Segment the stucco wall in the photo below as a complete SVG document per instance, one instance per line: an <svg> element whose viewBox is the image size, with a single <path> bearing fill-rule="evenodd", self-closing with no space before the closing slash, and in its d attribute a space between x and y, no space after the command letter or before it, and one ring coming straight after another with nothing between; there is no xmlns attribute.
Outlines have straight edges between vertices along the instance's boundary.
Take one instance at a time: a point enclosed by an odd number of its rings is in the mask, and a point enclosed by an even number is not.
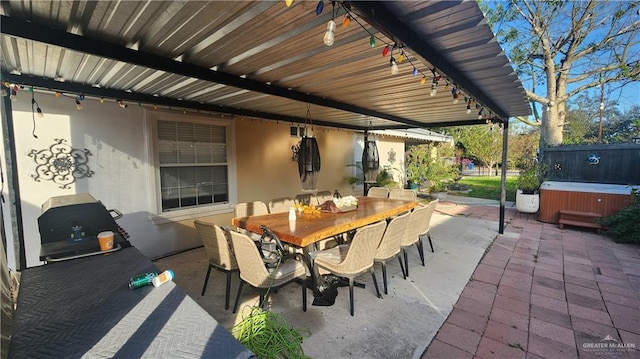
<svg viewBox="0 0 640 359"><path fill-rule="evenodd" d="M36 98L45 115L44 119L36 117L36 139L32 135L33 129L30 96L26 91L20 91L18 101L12 102L16 142L17 164L22 204L27 267L43 264L38 260L40 241L37 220L41 213L41 206L49 197L86 192L103 202L107 208L117 208L125 215L117 221L131 236L130 242L151 258L202 245L193 226L193 219L157 224L150 220L150 211L154 206L148 192L153 180L149 176L154 170L146 160L149 156L145 139L145 109L135 104L129 104L128 108L122 109L112 100L86 99L83 103L84 109L76 111L74 98L36 92ZM289 131L291 124L285 123L236 118L236 122L237 195L238 201L261 200L267 202L272 198L297 195L301 189L296 163L291 160L291 146L298 142L300 138L292 138ZM66 139L73 148L88 149L91 153L88 164L94 175L79 179L67 189L61 189L58 184L50 181L35 182L33 178L35 164L28 151L49 148L56 138ZM321 153L322 165L318 186L319 190L339 190L343 195L354 194L352 187L343 180L353 170L346 165L353 162L355 135L349 131L316 127L314 133L318 140ZM234 204L230 204L227 212L214 215L203 215L198 218L229 226ZM10 267L15 268L11 234L8 230L8 256ZM10 214L5 203L5 218ZM175 111L176 116L185 116L179 111ZM6 197L8 188L2 189ZM193 114L201 117L207 115Z"/></svg>

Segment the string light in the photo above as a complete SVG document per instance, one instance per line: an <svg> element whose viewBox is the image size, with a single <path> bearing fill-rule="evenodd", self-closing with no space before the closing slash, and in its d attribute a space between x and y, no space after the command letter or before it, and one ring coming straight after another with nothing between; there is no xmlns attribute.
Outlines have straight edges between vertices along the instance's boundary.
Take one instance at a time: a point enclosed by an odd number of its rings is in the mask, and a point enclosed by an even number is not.
<svg viewBox="0 0 640 359"><path fill-rule="evenodd" d="M82 105L81 101L84 100L84 95L78 95L75 100L76 108L77 110L81 110L83 109L83 105Z"/></svg>
<svg viewBox="0 0 640 359"><path fill-rule="evenodd" d="M124 101L120 99L116 100L116 101L121 108L124 109L128 107L128 105L124 103Z"/></svg>
<svg viewBox="0 0 640 359"><path fill-rule="evenodd" d="M315 11L316 15L318 16L323 12L324 6L324 2L321 0L320 0L317 5Z"/></svg>
<svg viewBox="0 0 640 359"><path fill-rule="evenodd" d="M478 120L481 120L483 117L483 108L480 108L480 111L478 113Z"/></svg>
<svg viewBox="0 0 640 359"><path fill-rule="evenodd" d="M294 0L285 0L285 4L288 8L289 7L292 5L293 1Z"/></svg>
<svg viewBox="0 0 640 359"><path fill-rule="evenodd" d="M335 38L334 33L334 32L336 25L334 21L335 20L330 20L327 24L327 29L324 35L323 41L326 46L332 46L334 43Z"/></svg>
<svg viewBox="0 0 640 359"><path fill-rule="evenodd" d="M11 88L10 93L10 100L13 101L17 101L17 93L18 87L19 86L15 85Z"/></svg>
<svg viewBox="0 0 640 359"><path fill-rule="evenodd" d="M469 99L467 103L466 115L467 114L471 114L471 99Z"/></svg>
<svg viewBox="0 0 640 359"><path fill-rule="evenodd" d="M342 27L344 28L348 27L349 24L351 20L351 18L349 14L346 14L343 19L342 23Z"/></svg>
<svg viewBox="0 0 640 359"><path fill-rule="evenodd" d="M397 73L395 68L406 58L413 68L412 75L416 78L421 72L423 76L420 81L421 85L424 85L426 81L426 77L413 63L402 48L404 46L400 46L401 52L397 59L390 60L390 64L392 68L393 74ZM361 23L359 22L357 18L353 16L349 8L343 4L340 4L347 13L345 16L348 16L361 26L370 36L369 41L369 45L371 48L375 47L376 36ZM431 89L430 96L437 96L437 88L438 82L442 77L436 74L435 69L431 69L434 76L434 82ZM390 44L386 44L383 48L382 53L383 57L389 54L390 50L393 58L393 49L398 45L394 44L392 48ZM456 87L457 96L454 96L454 103L457 104L460 93L460 90ZM449 80L445 78L445 90L449 91Z"/></svg>
<svg viewBox="0 0 640 359"><path fill-rule="evenodd" d="M457 104L458 102L458 93L457 88L454 87L451 91L452 92L453 100L453 104Z"/></svg>
<svg viewBox="0 0 640 359"><path fill-rule="evenodd" d="M392 56L391 55L390 64L390 70L392 75L396 75L399 71L398 65L394 57Z"/></svg>

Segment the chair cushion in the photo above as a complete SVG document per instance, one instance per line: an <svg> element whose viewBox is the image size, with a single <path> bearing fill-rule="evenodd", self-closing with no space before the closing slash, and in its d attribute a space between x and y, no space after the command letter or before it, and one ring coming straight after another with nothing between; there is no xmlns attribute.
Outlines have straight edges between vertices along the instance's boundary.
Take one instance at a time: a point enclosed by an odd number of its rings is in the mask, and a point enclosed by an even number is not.
<svg viewBox="0 0 640 359"><path fill-rule="evenodd" d="M307 271L306 267L302 262L295 260L290 259L283 262L276 268L268 269L270 273L270 277L274 279L273 283L264 283L263 288L269 286L270 284L274 286L278 286L299 277L307 277Z"/></svg>

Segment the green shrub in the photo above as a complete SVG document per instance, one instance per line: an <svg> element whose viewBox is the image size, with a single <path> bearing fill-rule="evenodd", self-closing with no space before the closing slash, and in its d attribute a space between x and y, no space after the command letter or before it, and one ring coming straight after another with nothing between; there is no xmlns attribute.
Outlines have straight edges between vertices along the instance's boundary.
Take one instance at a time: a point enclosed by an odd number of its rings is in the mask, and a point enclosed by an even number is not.
<svg viewBox="0 0 640 359"><path fill-rule="evenodd" d="M640 244L640 189L632 189L632 201L627 207L599 222L606 228L606 233L612 237L614 241L621 243L631 243Z"/></svg>

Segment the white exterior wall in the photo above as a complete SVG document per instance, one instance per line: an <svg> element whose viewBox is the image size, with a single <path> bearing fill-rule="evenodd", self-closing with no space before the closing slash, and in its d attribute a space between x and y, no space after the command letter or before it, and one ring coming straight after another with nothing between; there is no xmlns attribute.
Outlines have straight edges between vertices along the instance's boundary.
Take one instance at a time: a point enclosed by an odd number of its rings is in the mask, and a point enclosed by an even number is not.
<svg viewBox="0 0 640 359"><path fill-rule="evenodd" d="M107 207L120 210L124 216L116 222L131 235L129 241L148 257L153 258L202 245L193 225L193 219L198 218L222 225L230 225L235 201L268 200L275 197L294 196L301 192L296 163L291 161L291 146L300 140L289 136L289 123L235 118L233 122L235 149L235 165L230 163L230 203L215 211L210 210L192 215L170 219L156 216L155 177L154 154L149 145L153 142L148 127L151 119L162 115L147 106L148 110L130 103L127 109L121 109L114 100L87 99L83 101L84 109L76 111L74 98L36 92L36 98L45 115L44 119L36 117L36 139L31 135L33 131L30 95L27 91L19 91L18 101L12 102L16 142L17 167L21 198L27 267L44 264L39 261L40 240L37 219L41 214L41 205L51 197L79 193L89 193ZM361 195L361 191L355 191L344 179L353 173L348 165L361 156L355 139L359 136L350 131L324 128L315 128L323 161L318 186L319 190L338 190L344 195ZM80 178L67 189L62 189L52 181L33 181L36 163L28 155L29 151L49 148L57 138L65 139L71 147L92 151L87 164L94 173L91 177ZM378 136L381 165L389 164L395 168L403 169L404 140L398 138ZM2 191L6 201L3 206L8 248L7 255L10 268L17 268L12 236L7 177ZM184 115L179 111L173 111L175 117L189 116L207 120L207 116L191 113ZM388 152L392 147L396 153L396 164L388 163ZM2 155L2 167L7 168L6 158Z"/></svg>
<svg viewBox="0 0 640 359"><path fill-rule="evenodd" d="M40 236L36 219L41 215L41 206L49 197L79 193L89 193L108 208L115 208L126 214L118 222L131 236L130 241L149 257L157 256L189 245L181 237L181 226L156 226L148 219L150 206L146 190L149 184L149 170L147 161L143 115L144 109L134 104L123 110L112 100L101 103L97 100L87 99L83 101L84 109L76 110L73 98L36 93L36 99L45 114L44 118L36 118L36 139L31 134L33 127L30 100L26 91L20 91L18 101L12 103L15 129L17 163L22 209L27 267L39 265ZM31 177L35 172L35 162L27 154L32 150L48 149L57 138L65 139L70 146L77 149L87 149L92 153L87 164L94 173L91 177L77 179L67 190L52 181L45 180L37 182ZM195 247L198 243L187 238L194 236L187 236L185 240Z"/></svg>

